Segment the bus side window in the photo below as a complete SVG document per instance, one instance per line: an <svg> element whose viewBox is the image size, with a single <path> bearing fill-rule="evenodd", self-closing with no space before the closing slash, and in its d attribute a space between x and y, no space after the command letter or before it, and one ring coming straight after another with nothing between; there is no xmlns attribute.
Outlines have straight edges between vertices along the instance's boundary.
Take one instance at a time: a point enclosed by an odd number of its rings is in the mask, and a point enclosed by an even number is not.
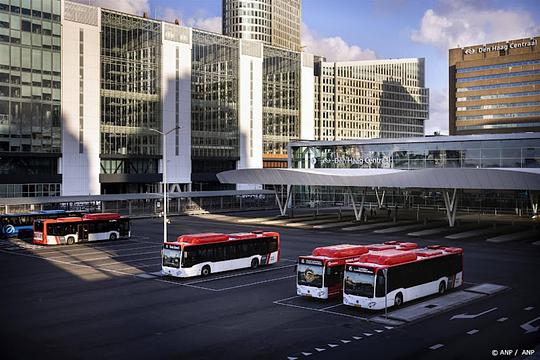
<svg viewBox="0 0 540 360"><path fill-rule="evenodd" d="M376 297L384 297L385 293L385 280L384 276L380 270L377 275L376 282Z"/></svg>

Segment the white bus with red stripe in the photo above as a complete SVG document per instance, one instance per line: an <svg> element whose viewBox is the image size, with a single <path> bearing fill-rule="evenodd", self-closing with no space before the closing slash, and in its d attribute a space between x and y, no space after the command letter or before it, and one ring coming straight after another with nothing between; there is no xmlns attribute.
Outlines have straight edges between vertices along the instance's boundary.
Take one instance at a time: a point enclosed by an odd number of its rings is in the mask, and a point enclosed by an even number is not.
<svg viewBox="0 0 540 360"><path fill-rule="evenodd" d="M122 216L116 213L94 213L92 214L87 214L81 217L74 217L51 219L42 219L34 221L34 228L33 243L43 245L56 245L65 244L70 245L77 243L107 240L113 240L130 237L130 221L128 217Z"/></svg>
<svg viewBox="0 0 540 360"><path fill-rule="evenodd" d="M358 261L346 265L343 289L343 304L373 310L385 309L385 298L389 307L393 306L398 307L406 302L437 293L443 294L448 290L463 285L463 249L454 247L432 246L418 249L415 243L386 242L388 243L365 246L369 251L360 257Z"/></svg>
<svg viewBox="0 0 540 360"><path fill-rule="evenodd" d="M344 268L346 263L358 260L360 255L369 252L364 246L356 245L343 244L324 247L319 247L313 250L311 256L300 256L297 265L297 294L301 296L312 297L324 299L334 296L338 296L342 294L342 289Z"/></svg>
<svg viewBox="0 0 540 360"><path fill-rule="evenodd" d="M215 273L244 268L250 268L255 269L261 265L270 265L278 262L280 254L280 235L275 232L254 231L249 233L222 234L218 233L207 233L184 235L178 237L176 242L170 242L164 243L162 253L162 274L177 277L207 276L211 273Z"/></svg>

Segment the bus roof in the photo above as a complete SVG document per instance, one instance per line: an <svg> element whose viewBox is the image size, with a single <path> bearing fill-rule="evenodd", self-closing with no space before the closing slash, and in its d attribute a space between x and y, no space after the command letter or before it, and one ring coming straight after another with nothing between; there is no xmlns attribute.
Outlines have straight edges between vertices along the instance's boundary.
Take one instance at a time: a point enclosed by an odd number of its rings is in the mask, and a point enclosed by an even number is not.
<svg viewBox="0 0 540 360"><path fill-rule="evenodd" d="M190 234L182 235L177 238L176 242L168 243L175 244L180 243L184 244L195 245L215 243L238 240L243 240L250 239L273 236L279 236L279 234L275 232L253 231L255 232L237 233L230 234L216 233L210 233Z"/></svg>
<svg viewBox="0 0 540 360"><path fill-rule="evenodd" d="M376 268L383 268L410 262L421 261L430 258L449 255L463 252L463 248L438 246L435 248L424 248L416 249L415 243L395 243L393 248L381 250L377 246L375 249L371 249L368 253L361 256L359 260L350 264Z"/></svg>
<svg viewBox="0 0 540 360"><path fill-rule="evenodd" d="M352 257L361 255L367 253L369 250L365 246L361 245L342 244L340 245L336 245L324 247L320 247L316 248L312 251L312 256L319 257L323 257L331 259L338 259Z"/></svg>

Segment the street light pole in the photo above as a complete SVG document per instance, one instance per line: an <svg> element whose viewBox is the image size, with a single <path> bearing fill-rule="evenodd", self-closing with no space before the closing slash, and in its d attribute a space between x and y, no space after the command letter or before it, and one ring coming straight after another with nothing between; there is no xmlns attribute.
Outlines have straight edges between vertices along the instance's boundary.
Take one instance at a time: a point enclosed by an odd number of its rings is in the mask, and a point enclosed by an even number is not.
<svg viewBox="0 0 540 360"><path fill-rule="evenodd" d="M163 232L163 242L167 242L168 237L167 228L167 171L166 173L167 165L167 161L166 156L167 152L166 141L166 136L172 132L181 128L178 126L165 133L155 129L150 128L149 130L156 132L162 135L163 141L163 177L162 181L163 189Z"/></svg>
<svg viewBox="0 0 540 360"><path fill-rule="evenodd" d="M383 270L384 277L385 283L385 317L387 320L387 296L388 290L387 286L388 284L387 277L388 269L386 268L384 269Z"/></svg>

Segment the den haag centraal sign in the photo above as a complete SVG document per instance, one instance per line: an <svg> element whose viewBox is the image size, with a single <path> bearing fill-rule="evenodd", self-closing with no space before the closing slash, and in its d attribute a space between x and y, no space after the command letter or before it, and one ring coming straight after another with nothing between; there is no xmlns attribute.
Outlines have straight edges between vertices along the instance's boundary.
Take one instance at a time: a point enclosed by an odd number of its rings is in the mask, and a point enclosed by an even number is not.
<svg viewBox="0 0 540 360"><path fill-rule="evenodd" d="M375 156L354 157L342 156L336 156L338 157L325 158L321 159L311 158L312 166L315 166L318 159L322 166L327 165L331 165L335 166L342 165L351 166L355 165L361 167L389 168L390 168L390 157L386 156L379 157Z"/></svg>
<svg viewBox="0 0 540 360"><path fill-rule="evenodd" d="M506 51L509 49L516 49L520 48L531 47L537 45L537 39L531 39L527 41L512 42L493 44L476 47L468 48L464 50L464 54L469 55L479 53L486 53L494 51L499 51L503 50Z"/></svg>

